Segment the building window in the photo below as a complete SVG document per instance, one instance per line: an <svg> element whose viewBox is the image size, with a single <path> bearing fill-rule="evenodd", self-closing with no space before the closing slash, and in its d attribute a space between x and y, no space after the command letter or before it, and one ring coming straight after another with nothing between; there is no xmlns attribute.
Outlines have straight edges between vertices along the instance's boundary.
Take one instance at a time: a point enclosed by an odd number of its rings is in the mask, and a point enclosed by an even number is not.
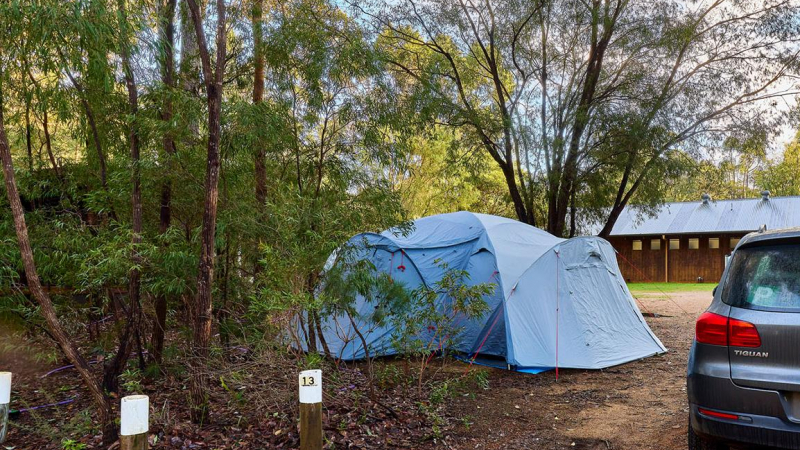
<svg viewBox="0 0 800 450"><path fill-rule="evenodd" d="M680 240L678 239L670 239L669 242L669 249L672 250L679 250L680 248Z"/></svg>
<svg viewBox="0 0 800 450"><path fill-rule="evenodd" d="M740 238L731 238L730 241L730 249L733 250L738 244L740 240Z"/></svg>
<svg viewBox="0 0 800 450"><path fill-rule="evenodd" d="M632 247L633 251L641 251L642 249L642 241L640 240L634 240L632 244Z"/></svg>
<svg viewBox="0 0 800 450"><path fill-rule="evenodd" d="M688 242L688 248L691 250L695 250L699 249L699 238L690 238Z"/></svg>
<svg viewBox="0 0 800 450"><path fill-rule="evenodd" d="M651 239L650 246L651 250L660 250L661 248L661 240L659 239Z"/></svg>
<svg viewBox="0 0 800 450"><path fill-rule="evenodd" d="M719 249L719 246L720 242L719 238L709 238L709 249Z"/></svg>

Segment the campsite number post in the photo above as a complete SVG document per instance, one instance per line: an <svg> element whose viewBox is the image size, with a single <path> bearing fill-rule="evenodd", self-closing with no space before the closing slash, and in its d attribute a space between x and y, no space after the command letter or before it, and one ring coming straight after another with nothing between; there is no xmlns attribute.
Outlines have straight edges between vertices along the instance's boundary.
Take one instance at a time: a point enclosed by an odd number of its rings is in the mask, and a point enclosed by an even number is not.
<svg viewBox="0 0 800 450"><path fill-rule="evenodd" d="M0 372L0 443L5 442L8 424L11 387L11 380L12 376L11 372Z"/></svg>
<svg viewBox="0 0 800 450"><path fill-rule="evenodd" d="M122 398L120 408L120 450L147 450L148 446L149 416L149 397L144 395L135 395Z"/></svg>
<svg viewBox="0 0 800 450"><path fill-rule="evenodd" d="M300 450L321 450L323 442L322 421L322 370L308 370L300 373L299 378L300 422Z"/></svg>

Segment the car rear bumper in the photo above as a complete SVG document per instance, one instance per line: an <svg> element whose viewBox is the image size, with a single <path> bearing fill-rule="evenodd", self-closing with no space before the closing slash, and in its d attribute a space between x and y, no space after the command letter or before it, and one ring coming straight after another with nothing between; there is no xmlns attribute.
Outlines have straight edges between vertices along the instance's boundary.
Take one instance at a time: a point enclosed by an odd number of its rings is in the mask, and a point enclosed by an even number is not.
<svg viewBox="0 0 800 450"><path fill-rule="evenodd" d="M692 427L697 434L717 440L761 446L769 446L783 448L800 449L800 417L795 416L792 406L779 391L741 386L733 382L730 376L730 367L727 348L695 343L690 354L687 377L687 391L690 410L690 419ZM728 419L710 416L699 412L700 408L720 413L737 415L737 419Z"/></svg>
<svg viewBox="0 0 800 450"><path fill-rule="evenodd" d="M740 416L740 420L734 420L712 417L699 412L700 407L707 408L690 403L690 418L693 429L697 434L717 440L789 449L800 449L800 425L774 417L740 413L733 411L724 411L708 408L716 411Z"/></svg>

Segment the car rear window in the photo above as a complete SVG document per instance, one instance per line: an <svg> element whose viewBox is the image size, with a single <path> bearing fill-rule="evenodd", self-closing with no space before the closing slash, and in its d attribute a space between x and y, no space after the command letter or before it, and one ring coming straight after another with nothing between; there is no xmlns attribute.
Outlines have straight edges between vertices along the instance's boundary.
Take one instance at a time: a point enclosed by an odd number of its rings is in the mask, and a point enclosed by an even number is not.
<svg viewBox="0 0 800 450"><path fill-rule="evenodd" d="M776 311L800 311L800 245L790 244L739 248L735 253L722 300L732 306L743 308Z"/></svg>

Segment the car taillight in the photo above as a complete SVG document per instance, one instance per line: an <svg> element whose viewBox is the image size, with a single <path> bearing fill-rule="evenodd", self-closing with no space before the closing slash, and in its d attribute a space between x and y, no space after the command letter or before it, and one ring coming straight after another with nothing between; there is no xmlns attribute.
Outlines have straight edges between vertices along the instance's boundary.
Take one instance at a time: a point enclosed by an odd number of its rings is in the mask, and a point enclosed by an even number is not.
<svg viewBox="0 0 800 450"><path fill-rule="evenodd" d="M761 343L760 336L756 327L752 323L730 318L709 312L706 312L698 318L696 325L696 339L698 343L723 346L746 347L760 347Z"/></svg>
<svg viewBox="0 0 800 450"><path fill-rule="evenodd" d="M728 346L728 318L720 315L709 312L706 312L698 318L696 325L696 339L698 343L724 346Z"/></svg>
<svg viewBox="0 0 800 450"><path fill-rule="evenodd" d="M729 341L728 345L736 347L761 347L761 339L756 326L751 323L734 319L729 319Z"/></svg>

